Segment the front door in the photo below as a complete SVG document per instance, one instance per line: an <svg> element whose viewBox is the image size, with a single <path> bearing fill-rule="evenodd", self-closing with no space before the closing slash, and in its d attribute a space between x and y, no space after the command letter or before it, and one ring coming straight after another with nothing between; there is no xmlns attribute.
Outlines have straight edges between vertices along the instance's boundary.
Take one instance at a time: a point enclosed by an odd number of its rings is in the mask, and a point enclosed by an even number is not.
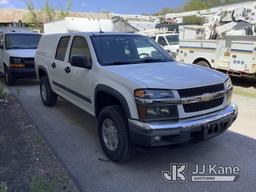
<svg viewBox="0 0 256 192"><path fill-rule="evenodd" d="M69 76L69 78L67 82L67 86L70 90L70 94L72 95L72 101L87 111L93 113L92 110L92 99L91 101L92 94L91 96L92 90L92 78L93 70L88 69L80 67L72 66L70 63L72 56L82 56L86 58L88 62L92 62L90 50L87 41L85 37L81 36L74 36L71 46L69 56L69 63L68 63L70 71Z"/></svg>

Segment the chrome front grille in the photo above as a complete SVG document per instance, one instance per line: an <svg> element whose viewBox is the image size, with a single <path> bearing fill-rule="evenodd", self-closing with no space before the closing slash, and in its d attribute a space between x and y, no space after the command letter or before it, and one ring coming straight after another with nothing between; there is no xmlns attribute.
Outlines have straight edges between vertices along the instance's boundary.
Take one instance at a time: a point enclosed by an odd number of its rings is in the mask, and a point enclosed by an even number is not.
<svg viewBox="0 0 256 192"><path fill-rule="evenodd" d="M184 89L178 90L178 92L181 98L196 96L202 95L206 93L213 93L221 91L225 90L224 89L224 84L219 84L215 85L207 86L195 88Z"/></svg>
<svg viewBox="0 0 256 192"><path fill-rule="evenodd" d="M215 85L207 86L203 87L186 89L178 90L179 95L180 95L183 107L185 112L188 113L198 112L201 111L215 108L220 106L223 104L225 96L225 95L229 92L224 90L224 84L219 84Z"/></svg>
<svg viewBox="0 0 256 192"><path fill-rule="evenodd" d="M184 111L187 113L189 113L201 111L211 109L219 106L223 104L224 100L224 97L216 99L206 102L202 102L187 104L183 105Z"/></svg>

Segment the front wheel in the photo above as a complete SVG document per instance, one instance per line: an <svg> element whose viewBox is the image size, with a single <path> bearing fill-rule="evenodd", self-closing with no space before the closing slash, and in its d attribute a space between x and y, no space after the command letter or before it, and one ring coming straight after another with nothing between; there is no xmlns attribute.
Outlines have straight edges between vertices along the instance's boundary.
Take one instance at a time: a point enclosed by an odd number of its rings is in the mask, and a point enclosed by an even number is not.
<svg viewBox="0 0 256 192"><path fill-rule="evenodd" d="M105 153L108 158L115 162L122 162L126 161L129 157L131 153L131 146L128 133L127 121L120 106L108 106L101 111L99 118L98 130L99 138L102 147Z"/></svg>
<svg viewBox="0 0 256 192"><path fill-rule="evenodd" d="M4 74L6 84L9 86L13 85L15 83L15 79L11 73L9 71L7 67L5 67Z"/></svg>
<svg viewBox="0 0 256 192"><path fill-rule="evenodd" d="M209 63L205 61L200 61L195 64L203 67L211 68Z"/></svg>
<svg viewBox="0 0 256 192"><path fill-rule="evenodd" d="M40 81L40 93L42 101L45 106L51 107L55 105L56 105L57 101L57 94L53 92L49 81L47 77L42 77L42 79Z"/></svg>

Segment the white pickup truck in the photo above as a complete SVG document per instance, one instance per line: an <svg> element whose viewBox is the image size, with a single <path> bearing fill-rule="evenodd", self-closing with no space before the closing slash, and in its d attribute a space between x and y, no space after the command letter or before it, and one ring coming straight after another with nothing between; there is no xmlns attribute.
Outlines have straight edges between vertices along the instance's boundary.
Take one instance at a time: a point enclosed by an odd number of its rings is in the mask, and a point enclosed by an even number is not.
<svg viewBox="0 0 256 192"><path fill-rule="evenodd" d="M175 58L178 53L179 47L179 34L172 32L157 30L152 30L148 31L143 31L138 33L138 34L150 37L152 38L164 48L171 56Z"/></svg>
<svg viewBox="0 0 256 192"><path fill-rule="evenodd" d="M171 56L175 58L178 52L179 48L179 34L173 33L165 33L163 34L159 34L153 37L152 38L164 48Z"/></svg>
<svg viewBox="0 0 256 192"><path fill-rule="evenodd" d="M98 119L98 128L99 140L106 155L115 162L122 162L128 158L134 146L142 147L167 145L181 143L196 139L201 140L209 139L222 133L229 128L236 118L238 113L237 106L231 103L232 91L232 84L228 76L214 70L190 64L178 63L151 38L135 34L125 33L70 33L64 34L45 35L41 38L35 58L36 70L40 82L41 101L47 106L54 106L57 101L57 97L60 96L73 103Z"/></svg>

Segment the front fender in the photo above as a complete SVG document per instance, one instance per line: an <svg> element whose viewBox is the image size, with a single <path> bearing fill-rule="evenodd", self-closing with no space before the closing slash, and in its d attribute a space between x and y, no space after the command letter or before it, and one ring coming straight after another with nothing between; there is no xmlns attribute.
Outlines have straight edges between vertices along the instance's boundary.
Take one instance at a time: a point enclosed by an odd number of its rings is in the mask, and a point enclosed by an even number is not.
<svg viewBox="0 0 256 192"><path fill-rule="evenodd" d="M94 96L94 101L95 111L96 109L96 98L95 100L97 93L98 93L102 91L109 94L110 95L111 95L117 99L121 104L124 110L125 114L127 118L131 118L131 113L129 107L129 105L125 97L126 96L124 96L118 91L113 88L103 84L100 84L96 86ZM96 115L96 110L95 113Z"/></svg>

